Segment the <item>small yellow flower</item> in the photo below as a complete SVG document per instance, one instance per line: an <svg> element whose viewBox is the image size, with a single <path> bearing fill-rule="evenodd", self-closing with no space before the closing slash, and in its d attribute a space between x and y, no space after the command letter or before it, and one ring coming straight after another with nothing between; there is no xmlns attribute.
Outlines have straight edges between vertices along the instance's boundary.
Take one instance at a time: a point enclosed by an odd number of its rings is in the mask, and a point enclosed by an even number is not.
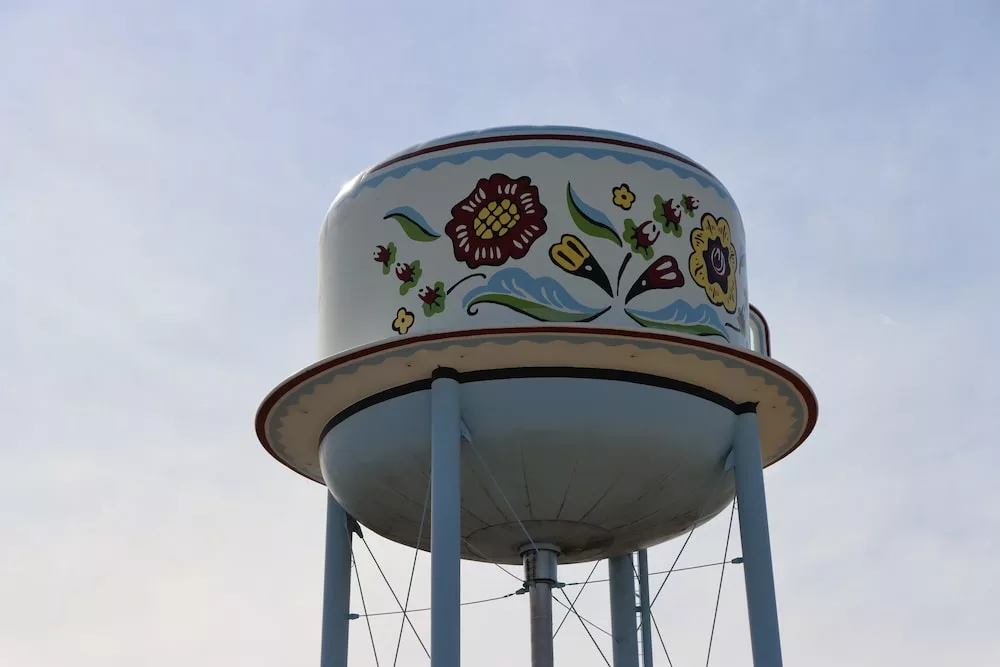
<svg viewBox="0 0 1000 667"><path fill-rule="evenodd" d="M397 312L394 320L392 323L392 329L400 334L406 334L415 322L415 317L413 313L404 308L400 308Z"/></svg>
<svg viewBox="0 0 1000 667"><path fill-rule="evenodd" d="M627 184L623 183L618 187L612 189L613 199L613 203L624 210L629 210L632 206L636 198Z"/></svg>
<svg viewBox="0 0 1000 667"><path fill-rule="evenodd" d="M591 253L579 238L571 235L563 235L558 243L551 246L549 253L553 262L568 272L574 272L579 270L583 266L585 261L591 257Z"/></svg>
<svg viewBox="0 0 1000 667"><path fill-rule="evenodd" d="M700 227L693 230L690 238L693 251L689 259L689 267L692 277L699 286L703 287L710 301L714 304L724 306L728 312L735 313L737 306L737 286L736 282L737 264L737 254L732 242L730 226L724 218L716 218L707 212L702 218Z"/></svg>

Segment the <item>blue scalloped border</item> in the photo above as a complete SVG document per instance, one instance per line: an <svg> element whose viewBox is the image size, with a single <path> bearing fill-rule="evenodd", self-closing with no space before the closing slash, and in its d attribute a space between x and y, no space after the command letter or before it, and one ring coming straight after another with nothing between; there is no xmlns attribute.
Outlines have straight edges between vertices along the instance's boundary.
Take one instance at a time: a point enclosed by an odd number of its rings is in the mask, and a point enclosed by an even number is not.
<svg viewBox="0 0 1000 667"><path fill-rule="evenodd" d="M491 139L498 137L522 138L521 135L558 134L577 139L584 137L598 140L607 139L623 141L674 154L697 165L691 157L675 149L658 142L651 141L637 135L609 130L567 125L512 125L473 130L452 134L414 145L391 156L388 161L400 158L413 153L446 145L457 142L470 140Z"/></svg>
<svg viewBox="0 0 1000 667"><path fill-rule="evenodd" d="M669 170L684 178L693 178L704 187L713 189L725 200L733 203L732 196L720 182L698 170L667 158L615 149L573 145L568 137L566 145L499 145L491 148L473 147L468 150L448 149L448 153L443 155L433 155L366 173L352 189L342 194L338 199L351 199L359 195L365 188L374 188L389 178L401 178L414 169L428 171L444 163L460 165L476 157L491 161L510 155L526 158L542 153L547 153L560 159L573 155L581 155L594 160L610 157L624 164L642 163L656 170ZM511 141L517 141L518 137L514 134Z"/></svg>

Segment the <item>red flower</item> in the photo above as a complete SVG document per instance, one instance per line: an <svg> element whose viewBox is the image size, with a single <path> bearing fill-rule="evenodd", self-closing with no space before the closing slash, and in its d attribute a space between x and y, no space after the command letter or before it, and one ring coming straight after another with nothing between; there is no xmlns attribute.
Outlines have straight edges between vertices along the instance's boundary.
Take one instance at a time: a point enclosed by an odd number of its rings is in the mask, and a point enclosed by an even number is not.
<svg viewBox="0 0 1000 667"><path fill-rule="evenodd" d="M637 296L647 291L661 289L670 289L683 286L685 281L676 259L672 256L667 255L659 258L640 275L629 291L625 298L626 304Z"/></svg>
<svg viewBox="0 0 1000 667"><path fill-rule="evenodd" d="M682 195L681 202L685 212L690 216L693 216L695 210L699 209L700 202L698 199L685 194L686 195Z"/></svg>
<svg viewBox="0 0 1000 667"><path fill-rule="evenodd" d="M654 244L660 233L659 230L654 227L654 223L650 220L643 223L636 228L635 239L638 248L649 248Z"/></svg>
<svg viewBox="0 0 1000 667"><path fill-rule="evenodd" d="M414 272L413 267L408 263L396 264L395 273L398 279L403 282L408 282L412 280Z"/></svg>
<svg viewBox="0 0 1000 667"><path fill-rule="evenodd" d="M425 286L418 290L417 295L424 304L433 304L438 298L440 296L434 288L429 286Z"/></svg>
<svg viewBox="0 0 1000 667"><path fill-rule="evenodd" d="M500 266L510 258L521 259L526 255L534 241L548 230L544 220L547 210L540 202L537 187L531 185L529 177L523 176L515 180L498 173L487 179L480 179L474 189L465 200L455 205L451 211L452 218L445 227L445 233L452 239L455 258L466 263L470 269L484 265Z"/></svg>

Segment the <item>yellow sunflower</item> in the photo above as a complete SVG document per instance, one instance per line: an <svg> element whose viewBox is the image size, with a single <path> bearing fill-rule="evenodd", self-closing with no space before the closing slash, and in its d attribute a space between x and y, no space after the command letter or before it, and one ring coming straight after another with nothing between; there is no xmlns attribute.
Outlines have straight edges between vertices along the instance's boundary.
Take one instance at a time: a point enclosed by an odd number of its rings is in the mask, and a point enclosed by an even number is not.
<svg viewBox="0 0 1000 667"><path fill-rule="evenodd" d="M737 306L737 254L732 241L731 231L728 222L723 218L717 218L707 213L702 216L700 228L693 229L690 239L693 251L689 259L689 270L695 282L704 289L710 301L714 304L724 306L728 312L735 313Z"/></svg>

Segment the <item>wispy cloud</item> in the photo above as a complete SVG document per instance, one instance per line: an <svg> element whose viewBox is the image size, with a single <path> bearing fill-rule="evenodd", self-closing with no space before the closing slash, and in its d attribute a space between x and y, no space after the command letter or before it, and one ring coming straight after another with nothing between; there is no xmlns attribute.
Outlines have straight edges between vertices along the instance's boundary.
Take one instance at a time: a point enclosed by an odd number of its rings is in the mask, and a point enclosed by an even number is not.
<svg viewBox="0 0 1000 667"><path fill-rule="evenodd" d="M982 664L999 650L994 629L1000 585L989 542L999 529L994 410L1000 369L994 347L997 230L990 205L1000 167L998 10L993 3L766 2L693 5L589 2L348 6L319 3L83 3L7 3L0 15L0 292L0 415L8 426L0 464L6 475L0 490L0 660L5 664L153 665L211 661L251 665L306 663L318 659L324 492L273 462L254 442L252 412L269 387L314 358L316 241L321 217L341 184L367 165L407 145L446 133L503 123L580 123L633 132L673 145L711 167L735 194L749 234L752 297L772 323L776 356L804 374L821 396L820 428L806 446L766 474L787 665ZM656 611L675 665L703 659L718 572L708 569L673 576ZM464 650L470 665L506 665L527 659L526 600L521 596L465 610ZM728 569L713 661L745 664L749 651L740 568ZM510 593L518 583L489 565L466 565L467 599ZM579 623L571 618L555 643L560 661L601 665ZM718 560L725 539L723 519L699 529L681 565ZM373 536L369 540L398 591L405 588L412 553ZM363 550L358 557L370 609L392 610L393 600ZM607 590L596 584L581 597L581 612L607 627ZM377 620L382 664L393 654L399 618ZM351 638L355 665L374 664L360 619ZM653 569L669 568L677 543L653 550ZM429 572L423 555L414 598L426 604ZM405 663L424 660L418 644L404 634ZM583 580L590 567L563 568L565 580Z"/></svg>

